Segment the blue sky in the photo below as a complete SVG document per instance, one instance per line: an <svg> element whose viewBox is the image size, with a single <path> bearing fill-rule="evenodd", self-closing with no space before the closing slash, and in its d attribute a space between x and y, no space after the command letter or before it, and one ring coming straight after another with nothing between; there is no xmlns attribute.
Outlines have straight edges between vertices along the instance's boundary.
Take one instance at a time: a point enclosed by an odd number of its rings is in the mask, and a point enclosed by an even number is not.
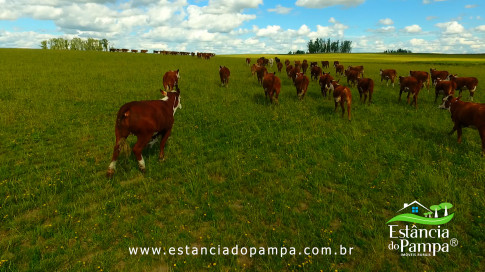
<svg viewBox="0 0 485 272"><path fill-rule="evenodd" d="M58 37L70 38L74 37L108 39L113 47L136 49L214 52L218 54L247 53L285 53L296 50L306 50L306 43L311 39L352 40L354 52L381 52L385 50L402 48L418 52L449 53L485 53L485 17L485 3L481 0L297 0L278 1L258 0L156 0L35 0L0 0L0 47L38 48L42 40Z"/></svg>

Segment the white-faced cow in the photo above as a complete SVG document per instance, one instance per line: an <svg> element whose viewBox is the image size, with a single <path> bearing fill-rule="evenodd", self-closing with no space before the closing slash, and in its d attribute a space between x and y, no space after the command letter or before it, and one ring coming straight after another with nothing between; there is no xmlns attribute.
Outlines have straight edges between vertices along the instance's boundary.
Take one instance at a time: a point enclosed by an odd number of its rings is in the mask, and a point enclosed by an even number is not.
<svg viewBox="0 0 485 272"><path fill-rule="evenodd" d="M457 75L450 75L449 77L451 81L455 82L456 86L455 87L456 90L459 90L459 94L460 96L464 88L469 90L470 94L470 100L473 101L473 97L477 87L478 83L478 79L474 77L457 77Z"/></svg>
<svg viewBox="0 0 485 272"><path fill-rule="evenodd" d="M464 102L459 99L462 97L455 98L451 95L450 95L443 99L443 103L440 108L449 110L451 114L451 118L454 124L452 131L449 133L450 135L457 131L458 138L457 140L460 144L462 140L462 128L468 127L477 129L479 133L481 139L482 145L482 156L485 156L485 104L482 103Z"/></svg>
<svg viewBox="0 0 485 272"><path fill-rule="evenodd" d="M381 84L383 80L386 80L386 86L390 85L389 84L389 80L391 81L393 89L395 87L394 83L397 76L397 73L395 69L386 69L384 70L380 69L381 82Z"/></svg>
<svg viewBox="0 0 485 272"><path fill-rule="evenodd" d="M327 91L330 99L330 94L333 90L333 86L332 81L334 80L330 73L322 73L319 79L319 84L321 88L321 92L323 97L327 97Z"/></svg>
<svg viewBox="0 0 485 272"><path fill-rule="evenodd" d="M224 84L227 88L229 79L230 74L230 70L226 67L224 66L220 66L219 73L220 74L221 86L224 86Z"/></svg>
<svg viewBox="0 0 485 272"><path fill-rule="evenodd" d="M174 115L177 109L182 107L180 101L180 91L176 85L176 92L165 92L161 90L162 93L168 95L163 99L159 100L141 101L135 101L124 104L118 111L115 126L115 133L116 139L112 158L107 173L107 177L112 177L115 171L117 159L121 151L125 152L129 152L129 146L126 139L132 133L138 138L132 150L138 162L139 167L142 172L145 172L145 162L142 155L142 151L147 144L153 145L159 137L161 137L159 159L164 159L164 150L166 142L170 135L174 121Z"/></svg>
<svg viewBox="0 0 485 272"><path fill-rule="evenodd" d="M435 90L435 98L434 102L436 103L439 94L443 94L443 98L448 96L450 95L454 95L454 94L456 87L455 82L448 80L442 80L439 78L436 79Z"/></svg>
<svg viewBox="0 0 485 272"><path fill-rule="evenodd" d="M439 71L434 68L430 68L430 72L431 80L433 85L436 86L436 81L439 77L442 80L448 80L449 78L449 72L447 71Z"/></svg>
<svg viewBox="0 0 485 272"><path fill-rule="evenodd" d="M335 113L337 110L337 108L339 104L340 104L342 111L342 118L344 115L345 110L344 107L344 103L348 104L347 105L348 119L350 122L351 118L351 109L352 97L350 89L348 87L344 86L338 84L338 81L332 81L333 88L334 90L333 94L335 102Z"/></svg>

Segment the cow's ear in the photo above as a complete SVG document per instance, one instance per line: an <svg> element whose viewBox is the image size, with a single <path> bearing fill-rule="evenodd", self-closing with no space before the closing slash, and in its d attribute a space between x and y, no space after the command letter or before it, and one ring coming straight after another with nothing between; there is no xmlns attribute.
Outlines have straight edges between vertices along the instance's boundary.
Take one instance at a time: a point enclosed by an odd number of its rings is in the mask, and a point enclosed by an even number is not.
<svg viewBox="0 0 485 272"><path fill-rule="evenodd" d="M275 75L276 73L277 72L272 73Z"/></svg>
<svg viewBox="0 0 485 272"><path fill-rule="evenodd" d="M222 66L220 66L220 69L222 69Z"/></svg>
<svg viewBox="0 0 485 272"><path fill-rule="evenodd" d="M177 73L179 73L179 69L177 69Z"/></svg>

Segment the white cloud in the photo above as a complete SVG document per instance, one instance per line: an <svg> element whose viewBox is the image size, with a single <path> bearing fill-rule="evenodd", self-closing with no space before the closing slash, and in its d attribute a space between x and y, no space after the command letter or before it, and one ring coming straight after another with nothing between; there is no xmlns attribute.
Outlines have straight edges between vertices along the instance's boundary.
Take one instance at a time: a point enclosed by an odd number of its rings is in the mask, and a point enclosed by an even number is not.
<svg viewBox="0 0 485 272"><path fill-rule="evenodd" d="M357 6L365 2L365 0L297 0L296 4L294 5L309 8L326 8L331 6L342 5L347 6L345 7Z"/></svg>
<svg viewBox="0 0 485 272"><path fill-rule="evenodd" d="M184 24L191 28L198 29L206 29L211 32L229 32L234 29L238 27L245 21L256 19L256 15L252 15L237 13L225 13L217 14L205 13L203 8L196 6L191 5L187 9L188 15L188 19Z"/></svg>
<svg viewBox="0 0 485 272"><path fill-rule="evenodd" d="M281 27L277 25L272 25L274 26L267 26L266 28L260 29L256 32L256 36L267 36L274 35L280 32L281 31Z"/></svg>
<svg viewBox="0 0 485 272"><path fill-rule="evenodd" d="M267 10L270 12L274 12L280 14L287 14L291 12L292 10L292 8L284 7L278 4L275 8L269 9Z"/></svg>
<svg viewBox="0 0 485 272"><path fill-rule="evenodd" d="M478 7L479 6L475 4L471 5L473 4L468 4L470 5L465 5L465 8L470 9Z"/></svg>
<svg viewBox="0 0 485 272"><path fill-rule="evenodd" d="M416 24L413 25L409 26L406 26L404 29L405 32L410 33L418 33L422 32L422 30L420 26Z"/></svg>
<svg viewBox="0 0 485 272"><path fill-rule="evenodd" d="M445 34L460 34L464 32L464 27L456 21L450 21L452 22L440 23L436 24L436 26L442 29L442 33Z"/></svg>
<svg viewBox="0 0 485 272"><path fill-rule="evenodd" d="M443 2L448 0L423 0L423 4L430 4L432 2Z"/></svg>
<svg viewBox="0 0 485 272"><path fill-rule="evenodd" d="M382 27L376 30L375 31L375 32L386 33L390 32L394 32L395 28L394 26L385 26L387 27Z"/></svg>
<svg viewBox="0 0 485 272"><path fill-rule="evenodd" d="M389 18L384 18L386 19L381 19L379 20L379 24L383 25L387 25L388 26L394 24L393 20Z"/></svg>
<svg viewBox="0 0 485 272"><path fill-rule="evenodd" d="M209 0L209 5L204 8L205 12L218 14L223 13L239 13L248 8L256 8L264 2L261 0Z"/></svg>
<svg viewBox="0 0 485 272"><path fill-rule="evenodd" d="M481 26L477 26L475 29L476 31L485 32L485 25L479 25Z"/></svg>

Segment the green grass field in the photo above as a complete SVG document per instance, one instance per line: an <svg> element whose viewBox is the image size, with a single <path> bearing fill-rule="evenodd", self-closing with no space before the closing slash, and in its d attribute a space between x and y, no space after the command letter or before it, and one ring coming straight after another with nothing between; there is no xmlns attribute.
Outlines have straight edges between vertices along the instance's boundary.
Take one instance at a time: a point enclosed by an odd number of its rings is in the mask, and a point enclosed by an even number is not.
<svg viewBox="0 0 485 272"><path fill-rule="evenodd" d="M481 142L477 130L464 129L462 144L456 142L456 134L449 136L452 125L450 114L434 103L434 89L420 91L417 110L398 99L399 85L394 88L380 83L379 69L394 68L403 76L411 70L445 69L461 76L473 76L479 79L475 102L485 102L485 55L427 55L339 54L292 56L281 55L281 59L317 61L338 60L345 65L365 65L365 76L373 78L376 84L372 105L360 104L357 89L352 87L353 105L351 123L334 111L334 101L322 98L318 84L312 81L304 101L299 101L290 80L283 72L279 105L271 105L265 99L263 90L244 62L246 55L217 56L208 61L186 56L166 56L147 54L0 49L0 271L346 271L484 271L485 158L481 156ZM181 109L177 111L172 135L167 144L165 162L158 161L158 147L144 150L147 172L142 175L133 156L119 161L114 179L105 178L114 143L114 127L117 110L127 101L159 99L163 73L180 68ZM453 203L454 219L444 226L460 244L432 257L403 257L387 248L390 242L388 222L404 204L416 200L428 206L445 202ZM352 255L239 256L169 256L168 248L186 247L293 247L300 252L306 247L354 247ZM129 247L162 247L168 255L130 256ZM228 88L221 88L218 74L219 64L232 70ZM467 90L462 99L469 100ZM132 146L137 139L130 136Z"/></svg>

